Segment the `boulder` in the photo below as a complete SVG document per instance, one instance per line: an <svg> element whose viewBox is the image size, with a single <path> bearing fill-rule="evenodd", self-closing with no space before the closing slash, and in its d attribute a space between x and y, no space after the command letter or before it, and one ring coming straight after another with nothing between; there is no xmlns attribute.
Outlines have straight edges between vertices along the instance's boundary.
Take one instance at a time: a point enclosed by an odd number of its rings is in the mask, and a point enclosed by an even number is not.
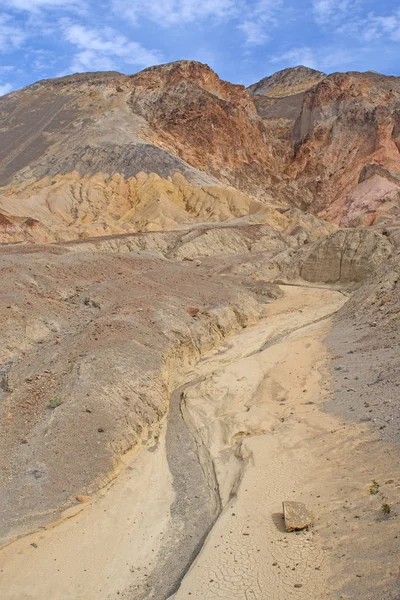
<svg viewBox="0 0 400 600"><path fill-rule="evenodd" d="M302 530L312 525L312 517L310 512L306 507L304 503L291 501L283 501L283 512L285 523L285 529L289 532Z"/></svg>

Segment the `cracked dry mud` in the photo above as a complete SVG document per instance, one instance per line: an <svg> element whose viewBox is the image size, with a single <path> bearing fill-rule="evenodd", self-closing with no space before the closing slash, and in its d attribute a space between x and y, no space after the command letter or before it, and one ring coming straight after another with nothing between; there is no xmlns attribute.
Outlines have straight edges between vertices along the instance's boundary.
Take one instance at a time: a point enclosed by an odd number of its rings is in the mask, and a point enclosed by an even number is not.
<svg viewBox="0 0 400 600"><path fill-rule="evenodd" d="M371 479L399 481L398 450L375 441L365 424L344 421L320 409L330 389L329 368L331 358L322 342L330 330L331 317L347 299L336 290L284 287L284 297L266 307L263 320L226 340L224 346L202 360L186 374L171 399L171 409L156 440L152 439L139 452L126 458L126 468L115 483L76 515L53 527L22 538L1 550L1 597L5 600L163 600L170 597L176 600L238 600L348 598L389 598L399 572L393 549L397 518L376 520L376 499L367 493ZM281 511L282 499L305 502L315 515L315 527L307 532L285 533ZM378 534L387 551L385 560L376 560L375 546ZM341 595L343 580L350 585L352 595Z"/></svg>

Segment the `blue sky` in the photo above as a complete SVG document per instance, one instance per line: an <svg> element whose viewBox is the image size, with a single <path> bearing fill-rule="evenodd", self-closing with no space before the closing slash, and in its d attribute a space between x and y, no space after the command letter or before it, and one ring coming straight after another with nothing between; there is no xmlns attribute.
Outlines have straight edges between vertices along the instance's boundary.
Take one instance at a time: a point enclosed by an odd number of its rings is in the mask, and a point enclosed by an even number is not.
<svg viewBox="0 0 400 600"><path fill-rule="evenodd" d="M327 72L372 69L388 74L400 75L400 0L250 0L0 0L0 95L42 79L77 72L99 70L116 70L126 73L134 73L150 65L182 59L193 59L208 63L223 79L248 85L280 69L301 64Z"/></svg>

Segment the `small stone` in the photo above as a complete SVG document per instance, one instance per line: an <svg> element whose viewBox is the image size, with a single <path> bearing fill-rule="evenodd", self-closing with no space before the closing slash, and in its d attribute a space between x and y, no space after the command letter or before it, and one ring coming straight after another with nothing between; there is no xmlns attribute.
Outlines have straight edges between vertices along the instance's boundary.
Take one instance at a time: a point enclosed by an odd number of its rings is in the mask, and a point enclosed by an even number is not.
<svg viewBox="0 0 400 600"><path fill-rule="evenodd" d="M295 586L294 587L296 588L300 588L304 585L302 584L297 583L293 585Z"/></svg>
<svg viewBox="0 0 400 600"><path fill-rule="evenodd" d="M289 501L283 501L283 512L285 523L285 527L287 532L299 531L307 528L312 525L312 518L311 514L306 507L304 503Z"/></svg>
<svg viewBox="0 0 400 600"><path fill-rule="evenodd" d="M30 544L33 548L37 548L38 547L36 543L32 543Z"/></svg>
<svg viewBox="0 0 400 600"><path fill-rule="evenodd" d="M194 317L199 314L200 309L195 307L189 307L188 309L187 307L187 312L190 316Z"/></svg>
<svg viewBox="0 0 400 600"><path fill-rule="evenodd" d="M103 433L105 431L104 428L100 427L99 429L98 427L98 432L101 433Z"/></svg>
<svg viewBox="0 0 400 600"><path fill-rule="evenodd" d="M88 496L78 495L77 497L76 495L76 500L81 503L86 503L90 502L91 498Z"/></svg>

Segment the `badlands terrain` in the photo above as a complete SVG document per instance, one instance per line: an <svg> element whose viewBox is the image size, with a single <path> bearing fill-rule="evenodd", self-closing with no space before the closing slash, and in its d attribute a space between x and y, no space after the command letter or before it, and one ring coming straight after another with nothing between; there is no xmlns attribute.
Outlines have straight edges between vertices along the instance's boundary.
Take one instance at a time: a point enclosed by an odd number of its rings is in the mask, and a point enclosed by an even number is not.
<svg viewBox="0 0 400 600"><path fill-rule="evenodd" d="M0 98L0 266L2 279L0 313L0 597L5 600L324 600L400 600L400 360L400 79L371 72L326 74L303 67L286 69L246 88L223 81L207 66L191 60L149 68L137 74L88 73L40 82ZM313 516L308 529L286 532L281 502L303 502Z"/></svg>

